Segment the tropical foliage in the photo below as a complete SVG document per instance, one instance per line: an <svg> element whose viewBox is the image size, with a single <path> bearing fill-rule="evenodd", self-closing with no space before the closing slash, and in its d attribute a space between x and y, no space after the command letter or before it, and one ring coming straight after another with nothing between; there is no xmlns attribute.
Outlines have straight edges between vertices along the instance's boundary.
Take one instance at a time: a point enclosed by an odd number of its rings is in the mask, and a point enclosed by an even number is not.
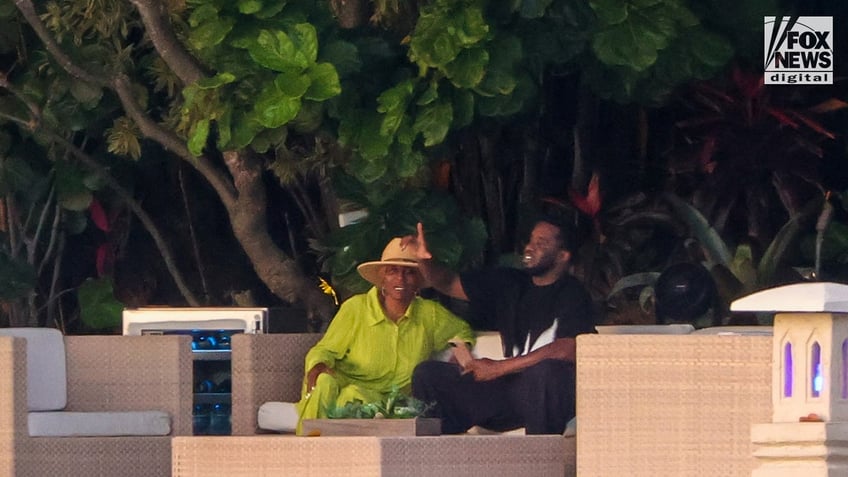
<svg viewBox="0 0 848 477"><path fill-rule="evenodd" d="M89 326L108 326L121 304L155 302L158 288L172 287L167 304L251 304L257 300L301 305L315 324L326 324L335 308L316 275L322 275L344 296L363 289L353 265L375 257L390 237L411 232L418 221L425 223L437 256L456 268L492 261L517 248L524 218L542 196L595 198L577 204L592 222L593 239L578 261L600 300L623 275L660 270L674 254L662 254L662 245L677 247L700 229L728 242L743 258L749 236L752 258L826 189L837 197L841 189L811 179L797 168L811 155L826 163L836 134L817 117L841 111L839 98L769 94L750 67L727 69L732 59L745 66L760 53L762 16L780 12L774 0L742 2L669 0L439 0L425 1L204 0L48 1L19 0L0 5L0 51L8 65L2 74L0 173L5 219L2 272L8 303L22 308L9 323L67 322L66 311L88 318ZM366 219L341 229L335 217L347 210L367 210ZM734 189L734 167L750 167L751 187ZM142 242L154 244L156 260L133 260ZM829 257L841 257L832 240L819 247ZM247 264L255 280L227 271ZM251 298L253 283L270 293ZM786 213L761 214L779 203ZM67 274L71 257L83 264ZM838 225L819 234L832 239Z"/></svg>

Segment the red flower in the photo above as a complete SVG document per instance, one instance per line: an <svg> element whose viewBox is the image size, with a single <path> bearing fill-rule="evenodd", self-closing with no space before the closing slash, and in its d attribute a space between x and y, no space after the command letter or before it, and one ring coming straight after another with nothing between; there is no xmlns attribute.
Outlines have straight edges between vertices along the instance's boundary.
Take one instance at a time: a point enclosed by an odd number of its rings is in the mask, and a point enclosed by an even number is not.
<svg viewBox="0 0 848 477"><path fill-rule="evenodd" d="M573 189L569 188L568 194L574 206L587 215L592 218L596 218L600 211L602 203L602 198L599 186L599 177L597 173L593 173L592 177L587 188L587 192L585 196Z"/></svg>

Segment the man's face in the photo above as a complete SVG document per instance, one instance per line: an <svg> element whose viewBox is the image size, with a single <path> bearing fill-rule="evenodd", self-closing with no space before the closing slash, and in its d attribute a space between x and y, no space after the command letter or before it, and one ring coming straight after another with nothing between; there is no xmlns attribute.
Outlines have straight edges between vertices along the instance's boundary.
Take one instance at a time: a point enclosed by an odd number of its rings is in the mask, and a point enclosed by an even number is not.
<svg viewBox="0 0 848 477"><path fill-rule="evenodd" d="M522 264L531 276L543 275L552 269L556 265L561 253L565 252L560 246L558 228L545 222L539 222L535 226L531 233L529 241L524 250L524 254L522 258Z"/></svg>

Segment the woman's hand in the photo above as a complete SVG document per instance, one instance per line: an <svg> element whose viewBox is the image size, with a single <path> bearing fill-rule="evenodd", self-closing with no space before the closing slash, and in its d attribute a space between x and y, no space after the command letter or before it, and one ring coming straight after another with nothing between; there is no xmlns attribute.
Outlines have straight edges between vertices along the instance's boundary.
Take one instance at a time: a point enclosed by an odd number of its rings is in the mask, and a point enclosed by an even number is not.
<svg viewBox="0 0 848 477"><path fill-rule="evenodd" d="M328 366L324 363L317 363L307 374L307 393L311 393L317 381L318 376L322 373L326 373L331 375L335 374L334 373L333 369Z"/></svg>

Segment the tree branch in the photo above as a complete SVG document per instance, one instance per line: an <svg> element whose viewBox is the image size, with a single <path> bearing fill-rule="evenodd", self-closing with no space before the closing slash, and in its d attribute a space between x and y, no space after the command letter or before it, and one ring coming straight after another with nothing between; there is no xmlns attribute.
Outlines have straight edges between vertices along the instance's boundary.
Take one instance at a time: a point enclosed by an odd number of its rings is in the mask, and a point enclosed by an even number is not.
<svg viewBox="0 0 848 477"><path fill-rule="evenodd" d="M60 135L48 129L44 128L37 122L32 120L28 121L16 119L19 124L33 132L37 131L46 136L52 141L62 145L81 162L98 174L129 207L141 222L154 241L177 287L190 306L200 306L200 302L188 287L176 265L173 254L168 243L163 237L155 223L128 191L109 174L94 158ZM19 91L8 83L3 75L0 79L0 86L6 89L27 105L30 110L38 110L38 107Z"/></svg>
<svg viewBox="0 0 848 477"><path fill-rule="evenodd" d="M195 57L188 53L177 37L167 18L164 2L153 0L130 0L139 12L148 35L158 53L169 67L186 85L191 84L206 76L201 65L196 61Z"/></svg>
<svg viewBox="0 0 848 477"><path fill-rule="evenodd" d="M183 142L179 137L163 128L150 118L138 105L132 92L132 87L128 78L121 74L111 77L104 74L99 76L92 74L74 63L54 40L36 12L31 0L15 0L16 6L44 44L47 50L69 74L79 79L116 92L128 116L136 122L144 135L158 143L195 167L210 183L225 203L234 201L234 190L223 173L212 165L207 158L202 157L194 158ZM8 85L5 75L0 81Z"/></svg>
<svg viewBox="0 0 848 477"><path fill-rule="evenodd" d="M68 149L78 160L97 173L128 206L138 218L153 239L162 256L164 262L177 287L190 306L201 306L201 302L195 297L194 293L190 290L176 264L174 254L153 220L128 191L121 186L95 159L62 137L55 133L41 129L41 132Z"/></svg>
<svg viewBox="0 0 848 477"><path fill-rule="evenodd" d="M66 71L71 75L86 82L102 87L108 87L108 83L105 76L99 77L79 67L68 57L51 36L47 28L41 20L36 12L32 1L28 0L15 0L15 4L24 17L44 44L47 50Z"/></svg>
<svg viewBox="0 0 848 477"><path fill-rule="evenodd" d="M188 149L184 141L170 131L162 127L148 116L139 106L133 94L129 79L124 75L117 75L112 81L112 85L120 100L126 113L138 126L144 136L158 143L194 167L204 176L220 197L225 206L231 207L235 201L235 190L223 172L217 168L204 156L194 157Z"/></svg>

